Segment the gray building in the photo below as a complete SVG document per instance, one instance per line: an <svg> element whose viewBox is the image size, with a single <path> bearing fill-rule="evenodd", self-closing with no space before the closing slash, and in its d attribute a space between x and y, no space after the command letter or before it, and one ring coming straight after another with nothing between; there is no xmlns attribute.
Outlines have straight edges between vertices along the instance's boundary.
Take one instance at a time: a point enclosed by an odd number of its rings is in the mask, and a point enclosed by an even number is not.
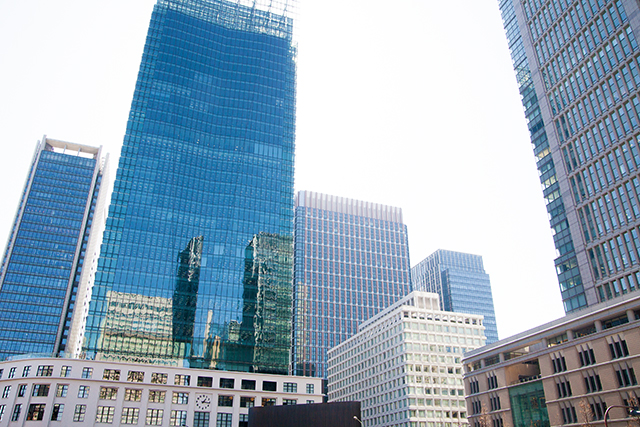
<svg viewBox="0 0 640 427"><path fill-rule="evenodd" d="M328 349L342 342L357 332L359 325L410 292L407 227L403 222L402 212L400 208L307 191L297 193L295 212L295 239L293 344L292 357L294 374L327 377L326 353Z"/></svg>
<svg viewBox="0 0 640 427"><path fill-rule="evenodd" d="M103 158L103 149L45 138L37 146L13 226L10 233L0 272L0 360L10 356L29 353L39 353L49 355L77 355L80 350L79 344L82 339L86 314L84 304L90 296L99 246L104 225L104 208L106 193L103 183L108 166L108 158Z"/></svg>
<svg viewBox="0 0 640 427"><path fill-rule="evenodd" d="M640 3L630 0L602 1L586 0L572 1L528 1L500 0L499 4L526 116L558 257L555 262L566 313L637 290L640 285L640 210L639 206L640 194L640 156L637 140L640 133L640 71L638 38L640 34Z"/></svg>
<svg viewBox="0 0 640 427"><path fill-rule="evenodd" d="M489 274L485 273L482 256L444 250L438 250L410 269L413 289L423 291L437 293L440 297L440 303L443 310L462 313L479 314L484 316L485 335L488 343L499 340Z"/></svg>

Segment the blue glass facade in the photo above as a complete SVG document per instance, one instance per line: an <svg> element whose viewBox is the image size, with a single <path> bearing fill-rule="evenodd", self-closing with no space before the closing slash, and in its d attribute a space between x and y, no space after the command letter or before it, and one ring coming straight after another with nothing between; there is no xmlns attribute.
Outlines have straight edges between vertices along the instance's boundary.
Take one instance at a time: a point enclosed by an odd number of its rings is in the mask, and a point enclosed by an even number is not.
<svg viewBox="0 0 640 427"><path fill-rule="evenodd" d="M10 236L0 272L0 359L25 353L40 353L48 355L65 353L78 296L85 293L86 281L82 280L83 266L91 264L87 249L92 233L92 227L102 181L102 166L99 149L47 139L43 139L38 145Z"/></svg>
<svg viewBox="0 0 640 427"><path fill-rule="evenodd" d="M411 269L411 279L413 288L417 290L431 292L439 294L442 310L460 313L477 314L484 316L485 335L489 344L498 340L498 334L490 280L489 275L485 273L482 256L443 250L438 250L422 261Z"/></svg>
<svg viewBox="0 0 640 427"><path fill-rule="evenodd" d="M640 49L637 42L640 31L638 23L629 17L640 12L637 2L617 0L581 0L576 2L531 0L520 2L501 0L499 3L533 144L558 256L555 260L565 311L570 312L640 289L640 244L638 222L640 218L640 158L638 144L640 133L640 99L637 88L640 84Z"/></svg>
<svg viewBox="0 0 640 427"><path fill-rule="evenodd" d="M293 192L295 113L295 69L291 19L253 1L253 7L223 0L159 0L154 9L137 81L113 193L87 325L86 350L90 356L106 359L139 361L231 370L287 373L289 348L283 361L281 343L239 338L245 322L246 248L263 232L276 237L269 247L284 259L279 268L292 270ZM287 282L277 287L290 301L291 273ZM278 316L290 322L291 304L278 310ZM277 278L287 281L285 273Z"/></svg>
<svg viewBox="0 0 640 427"><path fill-rule="evenodd" d="M327 378L327 350L355 334L359 325L410 292L407 226L402 222L402 209L306 191L302 191L297 194L295 216L295 243L293 349L292 360L294 374Z"/></svg>

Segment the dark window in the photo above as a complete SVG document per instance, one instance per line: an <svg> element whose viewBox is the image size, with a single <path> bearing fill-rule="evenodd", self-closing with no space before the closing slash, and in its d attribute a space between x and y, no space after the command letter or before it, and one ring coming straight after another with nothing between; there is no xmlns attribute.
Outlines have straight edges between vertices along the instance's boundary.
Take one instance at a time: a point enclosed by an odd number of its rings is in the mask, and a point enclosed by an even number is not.
<svg viewBox="0 0 640 427"><path fill-rule="evenodd" d="M199 387L212 387L213 385L212 377L208 377L198 376L197 385Z"/></svg>
<svg viewBox="0 0 640 427"><path fill-rule="evenodd" d="M249 408L254 407L255 403L255 398L253 397L247 397L241 396L240 399L240 407Z"/></svg>
<svg viewBox="0 0 640 427"><path fill-rule="evenodd" d="M224 388L233 389L234 387L235 382L234 379L228 378L220 378L220 388Z"/></svg>
<svg viewBox="0 0 640 427"><path fill-rule="evenodd" d="M255 390L256 388L256 381L254 380L249 380L243 379L241 383L241 388L244 390Z"/></svg>
<svg viewBox="0 0 640 427"><path fill-rule="evenodd" d="M233 396L218 395L218 406L227 407L232 407L233 405Z"/></svg>
<svg viewBox="0 0 640 427"><path fill-rule="evenodd" d="M27 420L32 421L36 421L43 420L44 418L45 404L31 404L30 403L29 408L27 415Z"/></svg>
<svg viewBox="0 0 640 427"><path fill-rule="evenodd" d="M622 369L616 370L616 374L619 386L620 387L626 387L634 385L637 385L637 382L633 368L620 368Z"/></svg>
<svg viewBox="0 0 640 427"><path fill-rule="evenodd" d="M276 382L268 381L263 381L263 391L276 391L277 387L277 383Z"/></svg>

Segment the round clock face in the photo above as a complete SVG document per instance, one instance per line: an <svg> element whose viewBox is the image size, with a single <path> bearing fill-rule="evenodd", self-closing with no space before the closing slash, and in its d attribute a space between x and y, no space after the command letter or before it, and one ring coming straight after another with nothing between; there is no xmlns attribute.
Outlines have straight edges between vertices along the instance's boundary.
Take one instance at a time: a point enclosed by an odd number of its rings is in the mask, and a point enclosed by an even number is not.
<svg viewBox="0 0 640 427"><path fill-rule="evenodd" d="M197 395L196 397L196 401L195 403L197 408L203 410L209 409L211 404L211 397L208 395L203 395Z"/></svg>

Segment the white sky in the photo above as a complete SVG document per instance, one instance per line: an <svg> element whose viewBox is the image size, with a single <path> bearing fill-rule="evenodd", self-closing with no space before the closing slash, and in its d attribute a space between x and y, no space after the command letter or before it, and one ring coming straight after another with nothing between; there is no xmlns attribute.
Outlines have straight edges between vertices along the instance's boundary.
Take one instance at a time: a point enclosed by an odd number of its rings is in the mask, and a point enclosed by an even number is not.
<svg viewBox="0 0 640 427"><path fill-rule="evenodd" d="M482 255L492 283L499 332L501 339L564 315L553 263L555 252L518 92L500 19L497 0L430 1L426 0L299 0L296 190L309 190L401 207L409 230L410 253L412 266L439 248ZM154 0L0 0L0 128L3 138L0 160L0 246L6 242L35 145L44 136L89 145L102 145L111 153L114 174Z"/></svg>

